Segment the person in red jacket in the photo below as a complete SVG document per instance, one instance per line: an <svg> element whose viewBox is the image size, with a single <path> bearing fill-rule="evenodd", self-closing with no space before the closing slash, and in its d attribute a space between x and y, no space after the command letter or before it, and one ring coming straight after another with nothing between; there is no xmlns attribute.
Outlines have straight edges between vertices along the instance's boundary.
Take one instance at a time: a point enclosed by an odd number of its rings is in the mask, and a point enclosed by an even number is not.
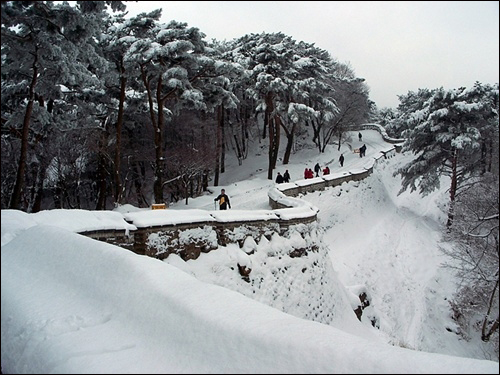
<svg viewBox="0 0 500 375"><path fill-rule="evenodd" d="M328 166L326 166L323 170L323 175L326 175L330 174L330 170Z"/></svg>

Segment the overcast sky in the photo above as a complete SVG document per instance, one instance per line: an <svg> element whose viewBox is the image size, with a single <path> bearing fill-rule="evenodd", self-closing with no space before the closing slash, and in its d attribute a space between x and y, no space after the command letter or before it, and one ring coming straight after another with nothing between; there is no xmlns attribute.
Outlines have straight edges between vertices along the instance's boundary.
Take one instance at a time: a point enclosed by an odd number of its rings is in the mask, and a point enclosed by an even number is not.
<svg viewBox="0 0 500 375"><path fill-rule="evenodd" d="M397 96L423 88L457 88L462 86L471 87L476 81L492 84L499 83L499 1L493 1L288 1L126 1L131 16L163 7L162 21L167 22L173 19L198 28L206 35L206 39L229 40L252 33L271 32L282 32L298 41L311 43L330 52L332 57L343 63L350 63L358 77L363 77L370 88L370 98L380 107L396 107L399 103Z"/></svg>

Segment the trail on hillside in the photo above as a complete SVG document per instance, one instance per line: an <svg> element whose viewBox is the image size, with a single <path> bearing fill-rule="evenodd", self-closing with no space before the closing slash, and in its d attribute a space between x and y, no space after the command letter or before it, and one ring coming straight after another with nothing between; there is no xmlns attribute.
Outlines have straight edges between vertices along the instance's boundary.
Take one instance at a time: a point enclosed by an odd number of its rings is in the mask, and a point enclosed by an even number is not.
<svg viewBox="0 0 500 375"><path fill-rule="evenodd" d="M419 199L420 206L407 207L407 197L396 195L400 185L399 179L391 178L396 166L400 162L395 159L381 162L371 176L359 182L352 182L320 192L310 193L302 198L321 208L318 218L325 231L324 241L330 248L330 257L342 283L348 287L362 285L366 288L371 305L363 311L363 320L370 325L373 320L380 331L388 335L392 344L417 350L457 355L457 350L464 356L470 355L470 348L462 342L456 333L457 328L451 317L449 302L455 290L454 278L449 269L440 267L446 260L439 248L441 237L441 224L436 216L425 216L432 201L435 206L438 194ZM445 199L447 195L441 194L441 199ZM457 342L451 347L449 342Z"/></svg>
<svg viewBox="0 0 500 375"><path fill-rule="evenodd" d="M377 332L394 345L425 351L470 357L482 358L481 353L471 353L481 345L463 341L456 333L457 328L450 316L449 301L455 291L454 277L440 265L445 261L439 249L440 229L448 196L441 189L423 198L416 193L398 194L402 181L392 175L397 168L410 161L411 156L398 153L388 159L381 158L374 168L374 173L364 180L345 183L340 186L299 196L320 209L318 216L319 223L325 232L322 242L329 247L332 264L342 284L348 288L365 289L369 295L371 305L363 311L363 323L371 326L373 320L378 328ZM223 187L230 196L233 209L249 210L270 209L267 192L276 184L267 178L267 156L260 148L256 154L243 161L242 166L228 162L228 171L221 180L225 184L217 187L211 186L204 196L190 200L189 206L177 204L174 209L200 208L214 210L213 198ZM289 165L277 165L276 171L289 170L293 181L303 179L304 167L313 168L317 161L322 166L329 165L332 173L363 169L375 157L380 157L380 150L388 150L393 146L385 142L376 130L363 131L363 141L359 143L356 131L343 143L340 152L336 145L328 146L325 154L319 154L317 148L305 147L299 152L292 155ZM362 158L351 150L358 148L363 144L367 145L366 157ZM344 167L339 167L338 158L342 152L345 158Z"/></svg>
<svg viewBox="0 0 500 375"><path fill-rule="evenodd" d="M194 199L189 199L187 206L184 201L171 203L170 207L174 209L191 209L195 208L209 210L218 209L214 204L213 198L217 196L223 187L230 198L232 209L246 210L265 209L270 209L268 191L277 184L273 180L268 180L267 166L268 160L265 150L261 147L252 155L245 159L241 165L234 159L228 158L226 166L226 172L221 175L219 186L209 186L208 191L203 195ZM387 150L391 145L384 141L380 133L375 130L363 130L363 141L359 142L356 132L351 132L339 151L337 145L329 145L324 153L319 153L317 148L311 146L291 155L290 163L286 165L281 163L282 156L279 160L273 175L276 176L277 172L283 173L288 169L291 176L291 182L303 179L304 170L307 166L312 169L316 163L319 163L322 169L328 164L332 174L338 172L358 171L371 164L374 157L379 158L382 150ZM362 147L363 143L367 145L366 156L362 158L352 150ZM341 153L345 156L344 166L340 167L338 160ZM284 147L280 147L283 153Z"/></svg>

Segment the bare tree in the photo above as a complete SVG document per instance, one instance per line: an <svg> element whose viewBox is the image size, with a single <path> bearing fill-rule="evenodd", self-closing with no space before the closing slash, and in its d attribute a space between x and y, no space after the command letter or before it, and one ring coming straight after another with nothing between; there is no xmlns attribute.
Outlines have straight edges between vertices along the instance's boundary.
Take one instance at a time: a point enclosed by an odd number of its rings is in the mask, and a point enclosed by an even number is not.
<svg viewBox="0 0 500 375"><path fill-rule="evenodd" d="M445 266L455 269L462 284L452 304L456 319L463 331L464 335L473 334L476 330L480 331L481 339L486 342L495 337L494 341L498 352L499 304L499 187L498 174L487 173L469 183L456 197L454 224L452 228L447 232L446 239L454 244L452 248L443 247L443 252L452 259Z"/></svg>

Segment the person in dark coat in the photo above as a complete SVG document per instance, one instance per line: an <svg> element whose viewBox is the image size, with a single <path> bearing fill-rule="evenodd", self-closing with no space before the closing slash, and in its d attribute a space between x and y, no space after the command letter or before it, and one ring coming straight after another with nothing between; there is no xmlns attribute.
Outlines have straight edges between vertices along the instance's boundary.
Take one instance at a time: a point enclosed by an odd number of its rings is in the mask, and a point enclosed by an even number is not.
<svg viewBox="0 0 500 375"><path fill-rule="evenodd" d="M339 158L340 166L343 167L344 159L344 157L342 153Z"/></svg>
<svg viewBox="0 0 500 375"><path fill-rule="evenodd" d="M321 169L320 165L318 164L320 163L317 163L314 168L315 174L316 172L316 177L319 177L319 173Z"/></svg>
<svg viewBox="0 0 500 375"><path fill-rule="evenodd" d="M283 183L284 181L284 179L280 172L278 172L275 182L279 184L279 183Z"/></svg>
<svg viewBox="0 0 500 375"><path fill-rule="evenodd" d="M225 193L225 189L221 189L221 194L220 194L213 200L215 201L219 201L219 206L220 210L226 210L228 207L231 208L231 206L229 198Z"/></svg>
<svg viewBox="0 0 500 375"><path fill-rule="evenodd" d="M358 134L359 141L363 140L362 139L362 135L360 131Z"/></svg>
<svg viewBox="0 0 500 375"><path fill-rule="evenodd" d="M359 150L360 156L361 157L365 156L366 149L366 145L364 143L362 147L361 146Z"/></svg>
<svg viewBox="0 0 500 375"><path fill-rule="evenodd" d="M283 176L284 182L287 183L290 181L290 175L288 170L286 170Z"/></svg>

